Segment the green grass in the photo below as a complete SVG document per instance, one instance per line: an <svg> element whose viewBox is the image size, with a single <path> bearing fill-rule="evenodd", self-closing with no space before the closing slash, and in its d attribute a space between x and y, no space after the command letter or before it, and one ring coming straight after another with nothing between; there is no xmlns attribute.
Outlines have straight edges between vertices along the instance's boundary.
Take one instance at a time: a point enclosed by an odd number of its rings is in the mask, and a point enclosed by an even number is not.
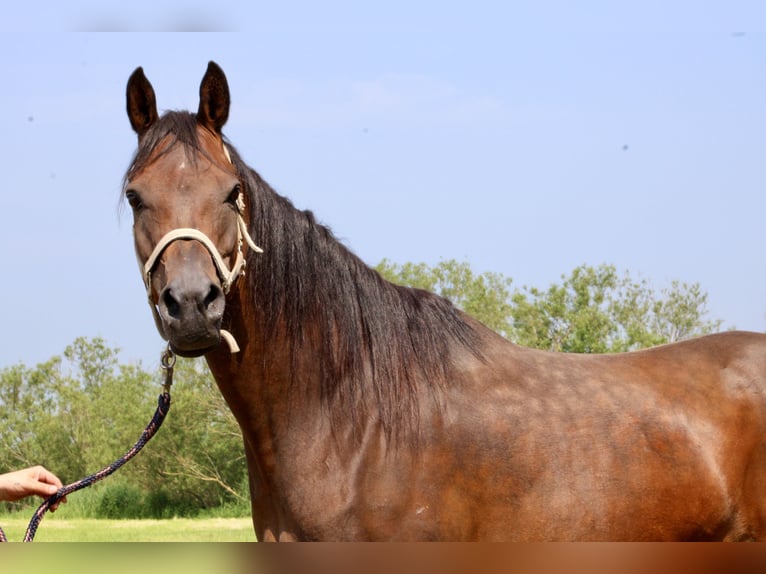
<svg viewBox="0 0 766 574"><path fill-rule="evenodd" d="M143 520L65 519L59 519L54 515L47 515L40 524L35 537L35 542L252 542L256 541L250 518L215 518L193 519ZM0 516L0 524L10 541L21 541L28 525L29 519L5 516Z"/></svg>

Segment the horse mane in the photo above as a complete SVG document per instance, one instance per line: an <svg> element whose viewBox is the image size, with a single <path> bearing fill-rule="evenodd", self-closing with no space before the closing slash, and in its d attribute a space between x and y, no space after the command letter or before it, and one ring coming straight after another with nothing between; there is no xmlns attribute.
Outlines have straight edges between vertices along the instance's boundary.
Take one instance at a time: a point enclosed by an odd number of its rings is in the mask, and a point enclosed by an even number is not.
<svg viewBox="0 0 766 574"><path fill-rule="evenodd" d="M424 388L433 394L450 380L456 346L480 357L477 333L450 301L427 291L399 286L388 282L337 240L329 228L317 222L312 212L297 210L291 201L275 192L241 157L237 150L226 141L234 165L246 189L251 237L267 251L265 255L249 252L247 259L247 281L253 306L262 311L259 327L267 338L288 345L293 378L309 367L319 376L322 401L357 424L362 408L375 407L386 434L390 436L408 429L417 431L419 416L419 391ZM168 136L184 145L204 154L197 139L195 115L187 112L168 112L143 136L126 180L148 160L154 147Z"/></svg>
<svg viewBox="0 0 766 574"><path fill-rule="evenodd" d="M355 421L360 405L376 407L387 434L417 426L419 415L418 390L423 386L432 392L449 383L456 345L478 356L478 335L450 301L427 291L392 284L368 266L337 239L328 227L317 222L313 213L296 209L290 200L278 194L253 170L246 165L234 147L229 147L233 162L246 184L252 237L267 250L267 256L248 254L248 282L254 305L263 310L263 327L275 338L281 328L290 342L294 373L299 371L304 342L312 338L311 328L319 331L313 340L319 347L311 357L320 376L320 392L325 402L338 404L341 413Z"/></svg>

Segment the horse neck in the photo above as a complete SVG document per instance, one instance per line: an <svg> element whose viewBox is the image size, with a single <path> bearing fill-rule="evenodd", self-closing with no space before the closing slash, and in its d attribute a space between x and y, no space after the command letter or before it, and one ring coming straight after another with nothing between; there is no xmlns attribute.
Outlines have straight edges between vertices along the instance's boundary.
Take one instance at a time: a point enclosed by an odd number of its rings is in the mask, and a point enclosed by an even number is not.
<svg viewBox="0 0 766 574"><path fill-rule="evenodd" d="M305 389L303 393L293 393L293 366L290 359L292 342L278 333L268 333L259 327L263 324L262 311L255 308L251 297L247 295L247 276L238 282L237 288L228 295L224 323L240 347L239 353L231 353L226 345L222 344L213 352L206 355L206 359L218 386L245 434L258 435L259 439L268 435L281 434L290 422L287 416L281 416L290 409L291 396L298 395L304 400L310 395L305 390L318 387L318 383L306 376L301 377L301 384ZM322 412L318 404L309 409L317 413ZM318 394L314 398L319 404L320 399ZM268 421L269 427L264 426Z"/></svg>

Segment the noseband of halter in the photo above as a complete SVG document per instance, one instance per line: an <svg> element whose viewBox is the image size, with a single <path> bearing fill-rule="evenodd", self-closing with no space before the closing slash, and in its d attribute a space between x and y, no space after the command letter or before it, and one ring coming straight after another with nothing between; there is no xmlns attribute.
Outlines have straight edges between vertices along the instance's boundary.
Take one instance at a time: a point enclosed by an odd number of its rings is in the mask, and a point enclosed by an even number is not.
<svg viewBox="0 0 766 574"><path fill-rule="evenodd" d="M177 240L194 240L200 242L208 251L217 270L224 295L228 294L234 282L245 269L246 264L242 249L244 240L250 249L258 253L263 253L262 249L256 245L249 233L243 217L245 205L242 192L237 200L237 254L233 267L229 269L219 251L211 239L200 230L193 228L178 228L170 231L161 238L144 264L139 263L147 292L148 299L158 331L164 339L168 340L157 308L152 297L151 274L164 250L173 242ZM241 350L231 332L221 329L220 333L222 338L228 345L232 354ZM224 145L225 156L231 161L228 151Z"/></svg>

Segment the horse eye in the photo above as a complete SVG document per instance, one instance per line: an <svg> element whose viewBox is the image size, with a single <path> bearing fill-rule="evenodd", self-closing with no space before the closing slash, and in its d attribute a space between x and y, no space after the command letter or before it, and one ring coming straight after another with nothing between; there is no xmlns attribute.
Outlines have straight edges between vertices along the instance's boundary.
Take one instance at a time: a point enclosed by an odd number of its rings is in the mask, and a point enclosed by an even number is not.
<svg viewBox="0 0 766 574"><path fill-rule="evenodd" d="M139 194L133 190L129 190L125 192L125 196L129 204L134 211L138 211L144 207L144 205Z"/></svg>
<svg viewBox="0 0 766 574"><path fill-rule="evenodd" d="M241 184L236 184L232 189L227 198L226 202L236 207L237 207L237 202L240 196L241 192Z"/></svg>

